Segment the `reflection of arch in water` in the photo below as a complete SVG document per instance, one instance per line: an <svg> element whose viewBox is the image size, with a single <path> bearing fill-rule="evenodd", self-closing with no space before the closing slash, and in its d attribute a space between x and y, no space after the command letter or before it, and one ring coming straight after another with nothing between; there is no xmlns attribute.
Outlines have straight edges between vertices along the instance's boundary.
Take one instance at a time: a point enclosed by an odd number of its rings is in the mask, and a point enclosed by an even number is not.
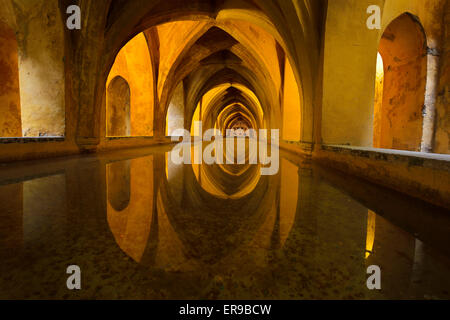
<svg viewBox="0 0 450 320"><path fill-rule="evenodd" d="M260 165L221 165L215 164L213 165L193 165L194 173L198 182L203 189L212 195L224 199L239 199L249 194L257 185L261 176L260 173ZM227 169L231 167L243 167L235 175L231 170Z"/></svg>
<svg viewBox="0 0 450 320"><path fill-rule="evenodd" d="M164 168L166 161L164 157L156 156L152 167L146 158L131 160L131 196L129 206L121 212L116 212L108 202L108 222L115 239L120 248L137 262L166 270L173 268L184 271L213 266L220 267L216 263L236 263L243 251L250 252L249 259L261 259L261 267L267 263L267 256L272 250L282 247L288 238L297 213L297 198L298 188L296 184L298 178L297 167L289 162L282 161L280 175L260 177L255 188L248 194L239 199L221 199L205 191L198 182L191 166L179 165L177 174L173 176L173 169L168 169L168 176L172 179L167 179ZM255 252L253 257L253 247L263 248L263 254ZM149 186L147 181L152 181L153 176L155 180Z"/></svg>
<svg viewBox="0 0 450 320"><path fill-rule="evenodd" d="M224 153L223 164L228 164L226 163L233 164L252 163L254 164L258 162L258 145L259 143L257 137L226 137L223 142L224 146ZM230 166L235 172L235 168L239 168L239 166ZM249 133L249 135L254 135L256 131L254 131ZM241 152L244 150L244 153Z"/></svg>
<svg viewBox="0 0 450 320"><path fill-rule="evenodd" d="M108 192L107 207L107 220L116 242L123 251L137 262L141 261L147 246L153 221L153 157L150 156L141 158L109 164L107 174L107 188ZM116 210L114 205L122 204L122 208L124 202L115 200L111 201L112 191L118 191L120 186L126 188L126 178L127 166L122 163L129 163L129 201L128 205L120 211ZM110 172L115 170L113 180L110 179ZM123 195L119 194L122 199L124 199ZM112 164L114 170L110 170Z"/></svg>
<svg viewBox="0 0 450 320"><path fill-rule="evenodd" d="M131 131L130 108L130 88L127 81L120 76L116 76L110 83L107 90L107 136L130 136Z"/></svg>
<svg viewBox="0 0 450 320"><path fill-rule="evenodd" d="M191 167L198 182L201 187L210 194L223 199L236 199L244 196L251 192L257 184L260 178L260 165L251 165L248 163L249 151L247 147L246 155L246 164L215 164L211 165L201 164L195 164L195 158L194 153L200 153L202 145L194 145L191 149ZM181 192L179 183L170 183L173 179L179 177L182 171L182 166L175 165L171 160L171 151L165 156L166 168L166 176L169 181L170 186L172 190L177 190L174 194L178 204L181 201L180 196ZM204 144L202 150L206 150Z"/></svg>
<svg viewBox="0 0 450 320"><path fill-rule="evenodd" d="M191 172L195 175L196 183L207 193L212 197L216 198L237 199L248 195L255 189L261 179L260 170L260 165L221 165L217 164L211 165L192 165L187 169L181 165L174 165L170 160L170 154L166 154L166 177L169 177L168 184L172 192L172 196L177 197L174 193L176 187L184 184L184 181L177 180L173 181L173 177L184 177L181 171ZM280 206L281 215L285 218L289 215L289 221L295 215L296 209L299 184L298 177L298 169L297 165L285 159L281 159ZM214 185L217 194L205 186L205 180Z"/></svg>
<svg viewBox="0 0 450 320"><path fill-rule="evenodd" d="M258 231L259 227L263 224L276 199L276 190L279 184L278 176L265 176L260 178L258 184L251 193L239 199L221 199L212 195L204 190L198 182L191 166L183 166L184 174L183 203L182 207L176 205L176 201L172 201L171 187L165 178L160 188L163 207L163 211L166 213L171 225L184 247L184 252L189 256L203 261L216 262L251 240Z"/></svg>
<svg viewBox="0 0 450 320"><path fill-rule="evenodd" d="M126 161L120 161L112 163L107 165L107 194L109 204L118 212L122 211L129 206L130 198L130 160Z"/></svg>
<svg viewBox="0 0 450 320"><path fill-rule="evenodd" d="M367 228L366 237L366 245L365 256L366 260L373 252L373 249L375 237L376 219L376 215L372 210L368 210Z"/></svg>

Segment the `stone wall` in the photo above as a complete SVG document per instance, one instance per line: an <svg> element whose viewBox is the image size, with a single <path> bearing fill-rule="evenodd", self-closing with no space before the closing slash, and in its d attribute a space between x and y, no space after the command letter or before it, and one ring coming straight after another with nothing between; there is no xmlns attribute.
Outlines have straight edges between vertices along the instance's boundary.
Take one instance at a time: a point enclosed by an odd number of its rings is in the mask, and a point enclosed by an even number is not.
<svg viewBox="0 0 450 320"><path fill-rule="evenodd" d="M65 84L64 51L64 26L60 14L57 0L42 1L38 0L14 0L13 5L17 23L17 38L19 46L19 62L20 94L22 117L22 129L24 137L49 136L65 136Z"/></svg>
<svg viewBox="0 0 450 320"><path fill-rule="evenodd" d="M0 20L0 116L0 137L22 137L20 98L18 63L18 50L17 43L14 31L7 25Z"/></svg>

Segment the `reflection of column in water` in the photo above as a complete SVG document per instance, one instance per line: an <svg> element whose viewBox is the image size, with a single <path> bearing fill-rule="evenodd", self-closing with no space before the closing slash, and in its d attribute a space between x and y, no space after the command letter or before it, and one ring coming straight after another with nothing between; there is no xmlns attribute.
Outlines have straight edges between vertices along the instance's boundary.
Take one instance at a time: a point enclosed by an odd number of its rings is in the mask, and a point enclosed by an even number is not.
<svg viewBox="0 0 450 320"><path fill-rule="evenodd" d="M66 200L66 186L65 175L61 174L23 182L23 217L24 239L25 245L29 244L32 245L42 244L46 241L52 242L55 238L64 234L67 223L65 214L67 213Z"/></svg>
<svg viewBox="0 0 450 320"><path fill-rule="evenodd" d="M173 199L175 200L177 205L181 205L184 183L184 172L183 168L187 166L174 164L171 160L170 152L165 154L166 162L166 177L169 184L170 190L172 194ZM197 168L197 170L193 169L195 174L200 174L198 168L199 170L200 165L192 165L193 168Z"/></svg>
<svg viewBox="0 0 450 320"><path fill-rule="evenodd" d="M369 210L368 211L367 230L366 241L366 245L365 258L367 259L373 252L373 248L375 236L376 215L373 211Z"/></svg>
<svg viewBox="0 0 450 320"><path fill-rule="evenodd" d="M316 191L311 168L299 167L297 175L293 175L298 181L298 187L297 202L292 230L295 230L296 238L287 237L284 247L286 251L290 248L296 252L301 252L301 256L304 258L305 262L314 262L316 258L317 244L318 240L317 213L317 206L313 205L316 200L317 190Z"/></svg>
<svg viewBox="0 0 450 320"><path fill-rule="evenodd" d="M0 186L0 220L3 226L8 226L8 228L0 227L0 245L1 251L5 251L5 254L7 254L21 248L23 243L23 183L17 183L8 185Z"/></svg>
<svg viewBox="0 0 450 320"><path fill-rule="evenodd" d="M283 246L290 233L292 227L294 223L297 210L298 194L299 182L298 175L299 168L291 162L283 158L281 165L281 180L279 200L280 216L280 240L281 246Z"/></svg>
<svg viewBox="0 0 450 320"><path fill-rule="evenodd" d="M414 288L417 284L421 284L423 287L423 282L422 284L423 279L424 271L423 273L424 265L425 255L423 242L418 239L415 239L414 260L412 270L411 282L411 286Z"/></svg>

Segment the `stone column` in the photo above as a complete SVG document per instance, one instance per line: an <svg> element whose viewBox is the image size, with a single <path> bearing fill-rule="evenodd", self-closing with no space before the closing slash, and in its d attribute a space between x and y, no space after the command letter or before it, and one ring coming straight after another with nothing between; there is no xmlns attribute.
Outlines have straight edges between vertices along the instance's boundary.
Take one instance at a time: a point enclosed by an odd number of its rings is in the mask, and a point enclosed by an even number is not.
<svg viewBox="0 0 450 320"><path fill-rule="evenodd" d="M423 129L421 147L421 152L433 152L433 144L435 128L436 108L436 101L438 90L440 57L437 49L427 48L427 78L425 98L423 113L424 118L423 121Z"/></svg>

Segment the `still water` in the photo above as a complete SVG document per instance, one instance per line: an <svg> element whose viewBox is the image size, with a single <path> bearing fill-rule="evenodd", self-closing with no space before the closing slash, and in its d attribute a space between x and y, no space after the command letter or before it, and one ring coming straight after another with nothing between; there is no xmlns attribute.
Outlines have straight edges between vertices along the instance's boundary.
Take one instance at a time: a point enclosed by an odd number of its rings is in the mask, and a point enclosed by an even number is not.
<svg viewBox="0 0 450 320"><path fill-rule="evenodd" d="M0 299L276 299L450 299L450 216L448 211L313 164L292 154L281 152L279 174L261 177L258 165L175 165L170 160L170 146L149 149L133 150L99 155L8 165L0 168ZM367 268L370 264L381 267L381 290L367 290ZM68 265L78 265L81 270L81 290L67 290Z"/></svg>

